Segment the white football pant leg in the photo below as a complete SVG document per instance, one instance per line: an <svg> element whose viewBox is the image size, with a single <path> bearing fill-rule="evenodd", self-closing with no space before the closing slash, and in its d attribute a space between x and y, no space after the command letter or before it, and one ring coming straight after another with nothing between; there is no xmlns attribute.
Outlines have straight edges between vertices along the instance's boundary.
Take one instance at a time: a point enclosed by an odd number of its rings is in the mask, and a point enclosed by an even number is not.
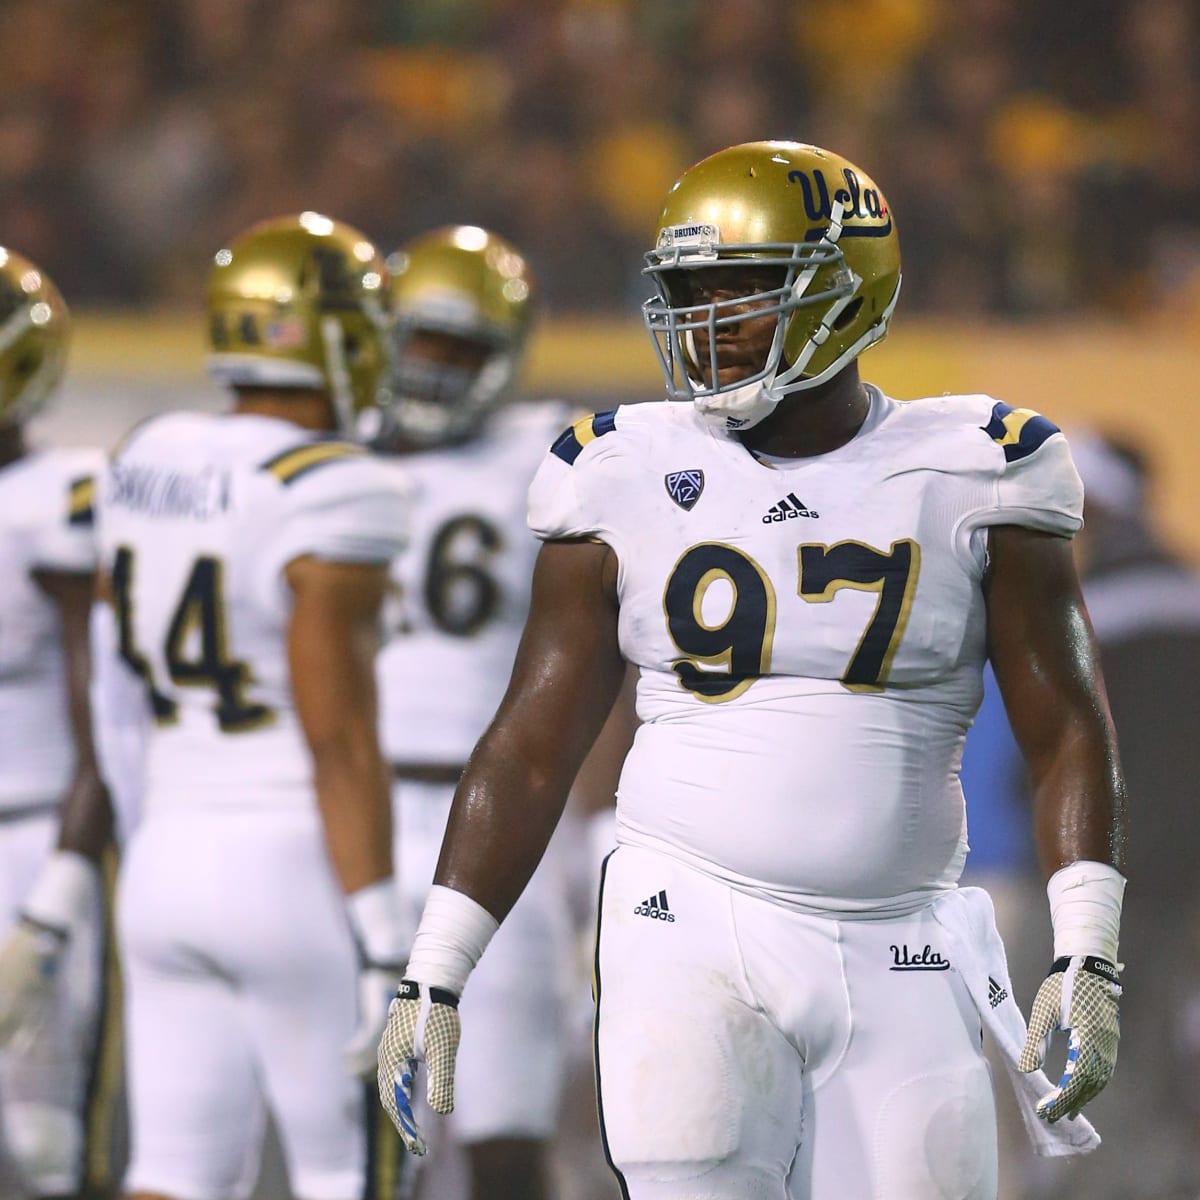
<svg viewBox="0 0 1200 1200"><path fill-rule="evenodd" d="M792 1045L761 1011L747 986L737 941L728 889L664 856L621 846L607 860L602 884L596 971L597 1000L596 1051L601 1128L607 1156L634 1200L784 1200L784 1181L796 1151L801 1121L801 1059Z"/></svg>
<svg viewBox="0 0 1200 1200"><path fill-rule="evenodd" d="M835 1053L806 1064L805 1126L791 1182L792 1200L836 1200L859 1195L885 1200L995 1200L998 1187L997 1119L990 1073L983 1053L980 1016L947 951L944 931L927 910L893 920L819 921L836 929L843 979L843 1001L848 1007L849 1035ZM792 1024L792 996L783 970L805 943L804 938L782 943L755 937L760 902L738 896L739 930L756 989L784 1025L799 1036L802 1026Z"/></svg>
<svg viewBox="0 0 1200 1200"><path fill-rule="evenodd" d="M356 1019L357 971L353 942L314 812L236 811L151 816L137 829L127 853L119 887L119 923L125 959L133 1160L125 1188L164 1192L177 1200L235 1200L248 1194L258 1171L266 1099L274 1112L294 1194L302 1200L356 1200L363 1194L366 1164L365 1107L362 1083L346 1074L342 1050Z"/></svg>
<svg viewBox="0 0 1200 1200"><path fill-rule="evenodd" d="M927 910L904 919L849 921L810 917L730 889L663 855L624 846L608 859L603 891L597 966L599 993L597 1043L601 1116L607 1149L633 1200L723 1200L730 1198L813 1200L993 1200L997 1188L995 1112L976 1011L959 976L939 951L941 930Z"/></svg>

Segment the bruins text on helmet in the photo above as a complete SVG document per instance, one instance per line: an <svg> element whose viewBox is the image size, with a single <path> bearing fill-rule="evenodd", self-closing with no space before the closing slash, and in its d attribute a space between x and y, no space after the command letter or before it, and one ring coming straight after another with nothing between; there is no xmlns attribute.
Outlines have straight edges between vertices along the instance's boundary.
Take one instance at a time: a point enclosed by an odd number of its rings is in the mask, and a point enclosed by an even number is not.
<svg viewBox="0 0 1200 1200"><path fill-rule="evenodd" d="M341 432L353 432L358 414L375 403L385 357L384 341L390 306L386 265L370 240L356 229L314 212L261 221L217 253L208 277L206 293L210 343L209 373L220 382L236 387L328 390Z"/></svg>
<svg viewBox="0 0 1200 1200"><path fill-rule="evenodd" d="M23 256L0 246L0 424L20 424L36 413L59 382L65 366L70 334L69 312L58 290L45 273Z"/></svg>
<svg viewBox="0 0 1200 1200"><path fill-rule="evenodd" d="M801 143L768 141L743 144L720 151L689 168L670 189L661 215L655 248L647 254L644 273L653 279L657 293L643 304L644 319L655 344L671 399L691 399L707 414L720 417L729 428L745 428L762 419L784 395L823 384L885 334L900 288L900 255L894 217L880 189L861 169L835 153ZM719 383L716 363L719 330L745 319L745 304L761 305L761 316L776 316L776 331L766 360L755 374L734 383ZM693 304L687 273L700 269L777 268L778 278L749 294ZM709 362L700 363L696 332L703 331Z"/></svg>
<svg viewBox="0 0 1200 1200"><path fill-rule="evenodd" d="M535 289L526 261L518 251L500 236L475 226L448 226L429 232L400 248L389 257L394 315L391 375L385 382L385 407L393 432L419 447L468 438L491 411L507 398L525 346L531 322ZM462 362L434 362L410 351L415 333L441 334L461 342L468 353Z"/></svg>

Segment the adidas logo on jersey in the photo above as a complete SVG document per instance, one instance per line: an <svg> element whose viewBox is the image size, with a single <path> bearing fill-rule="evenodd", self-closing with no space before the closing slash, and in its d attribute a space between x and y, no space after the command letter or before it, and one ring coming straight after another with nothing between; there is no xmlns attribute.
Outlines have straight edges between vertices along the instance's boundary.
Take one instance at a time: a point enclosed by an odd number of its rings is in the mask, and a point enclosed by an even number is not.
<svg viewBox="0 0 1200 1200"><path fill-rule="evenodd" d="M1008 991L993 978L989 976L988 983L988 992L989 1004L992 1009L996 1009L1009 995Z"/></svg>
<svg viewBox="0 0 1200 1200"><path fill-rule="evenodd" d="M675 916L669 908L665 889L636 906L633 910L635 914L670 923L675 923Z"/></svg>
<svg viewBox="0 0 1200 1200"><path fill-rule="evenodd" d="M813 518L818 518L820 513L809 509L798 499L794 493L789 493L786 498L771 506L762 518L764 524L783 521L800 517Z"/></svg>

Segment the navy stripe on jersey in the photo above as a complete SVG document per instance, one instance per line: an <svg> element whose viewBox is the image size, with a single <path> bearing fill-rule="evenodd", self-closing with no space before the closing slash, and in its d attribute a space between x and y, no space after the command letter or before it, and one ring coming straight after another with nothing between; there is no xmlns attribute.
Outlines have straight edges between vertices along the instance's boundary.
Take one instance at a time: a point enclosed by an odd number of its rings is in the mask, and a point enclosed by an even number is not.
<svg viewBox="0 0 1200 1200"><path fill-rule="evenodd" d="M350 457L362 456L367 451L359 444L338 440L326 440L305 443L281 452L261 464L260 469L271 472L285 485L324 465Z"/></svg>
<svg viewBox="0 0 1200 1200"><path fill-rule="evenodd" d="M1007 462L1011 463L1031 455L1053 434L1060 432L1059 427L1045 417L1029 409L1015 409L1001 401L993 406L991 417L987 425L980 428L1002 447Z"/></svg>
<svg viewBox="0 0 1200 1200"><path fill-rule="evenodd" d="M561 434L551 447L551 452L569 465L573 465L584 446L597 438L613 431L616 427L616 408L591 415L582 419Z"/></svg>

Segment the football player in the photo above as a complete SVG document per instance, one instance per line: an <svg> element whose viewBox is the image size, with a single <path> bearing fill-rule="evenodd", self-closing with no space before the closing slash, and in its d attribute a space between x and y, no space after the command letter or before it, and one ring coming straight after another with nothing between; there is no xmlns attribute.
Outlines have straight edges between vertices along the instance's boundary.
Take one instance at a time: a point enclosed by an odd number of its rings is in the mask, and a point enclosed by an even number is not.
<svg viewBox="0 0 1200 1200"><path fill-rule="evenodd" d="M398 874L414 929L435 868L453 793L471 750L501 698L528 607L529 584L538 547L525 522L527 488L549 441L565 420L562 404L513 402L513 384L524 354L535 301L533 280L523 256L500 236L474 226L450 226L420 236L389 257L395 313L392 374L386 382L388 424L379 440L384 450L401 457L415 490L409 549L393 565L395 595L388 640L379 661L383 742L392 767ZM551 853L534 874L463 1001L468 1020L459 1058L459 1088L451 1132L465 1150L475 1200L535 1200L549 1195L545 1149L555 1129L563 1076L563 993L571 942L568 897L561 856Z"/></svg>
<svg viewBox="0 0 1200 1200"><path fill-rule="evenodd" d="M247 1195L256 1178L266 1110L275 1118L294 1194L301 1200L353 1200L372 1193L363 1080L403 948L392 866L388 781L378 743L374 659L389 562L402 546L408 505L400 473L345 436L376 395L389 305L386 265L364 234L321 215L309 212L257 224L217 253L207 283L211 375L234 391L232 412L163 414L134 428L115 452L96 495L101 564L116 615L120 656L141 679L153 719L144 757L143 812L121 863L117 913L125 982L132 1154L125 1187L131 1197L217 1200Z"/></svg>
<svg viewBox="0 0 1200 1200"><path fill-rule="evenodd" d="M668 194L646 270L656 289L643 311L667 376L669 401L621 408L580 421L555 442L530 489L530 524L542 539L528 620L509 688L457 791L435 880L381 1047L381 1096L411 1145L421 1148L408 1100L422 1059L435 1110L452 1102L457 996L550 838L571 779L630 660L639 667L637 733L619 785L617 842L603 875L596 963L598 1096L606 1150L624 1194L637 1200L732 1197L994 1198L997 1184L994 1102L980 1038L985 1024L1003 1048L1035 1138L1047 1154L1089 1150L1097 1136L1079 1110L1107 1083L1116 1055L1124 794L1114 738L1068 540L1081 524L1082 491L1062 433L1046 418L980 394L898 402L859 378L857 356L884 337L901 281L895 217L876 183L840 155L801 143L765 142L730 147L689 168ZM1036 838L1046 874L1057 957L1034 1002L1028 1036L1010 984L986 892L955 886L967 850L958 762L990 655L1034 781ZM1052 1031L1070 1028L1067 1069L1056 1087L1037 1069Z"/></svg>
<svg viewBox="0 0 1200 1200"><path fill-rule="evenodd" d="M0 555L5 583L0 603L0 848L0 1123L27 1193L40 1197L75 1195L81 1186L85 1155L85 1107L97 1040L102 978L103 918L99 863L111 831L111 817L98 771L88 710L89 614L94 588L95 555L92 522L92 486L101 455L89 451L28 449L24 427L58 385L66 359L70 332L68 311L56 287L40 268L11 250L0 248Z"/></svg>

